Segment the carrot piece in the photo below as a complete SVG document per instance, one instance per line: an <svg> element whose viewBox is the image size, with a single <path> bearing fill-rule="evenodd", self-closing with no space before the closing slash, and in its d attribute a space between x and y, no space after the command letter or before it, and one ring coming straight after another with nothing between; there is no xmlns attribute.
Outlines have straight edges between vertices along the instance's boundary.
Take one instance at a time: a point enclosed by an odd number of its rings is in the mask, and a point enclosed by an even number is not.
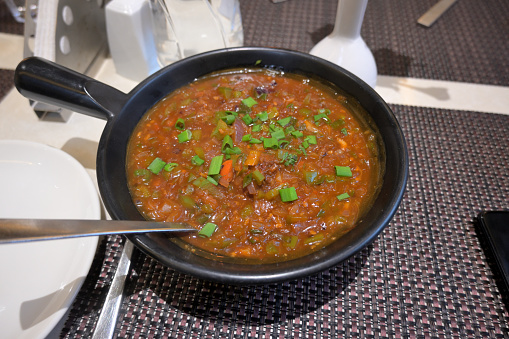
<svg viewBox="0 0 509 339"><path fill-rule="evenodd" d="M224 161L222 167L220 171L221 176L218 182L221 186L228 187L233 178L233 162L231 159L227 159L229 160Z"/></svg>
<svg viewBox="0 0 509 339"><path fill-rule="evenodd" d="M260 156L260 152L256 150L250 150L246 160L245 163L245 165L249 166L253 166L257 164L259 162Z"/></svg>

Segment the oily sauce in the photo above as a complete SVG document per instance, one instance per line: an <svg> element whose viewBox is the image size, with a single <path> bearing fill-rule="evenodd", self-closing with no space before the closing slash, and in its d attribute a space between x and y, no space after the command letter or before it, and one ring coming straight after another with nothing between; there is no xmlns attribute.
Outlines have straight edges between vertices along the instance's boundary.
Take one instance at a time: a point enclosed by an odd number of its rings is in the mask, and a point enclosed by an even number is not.
<svg viewBox="0 0 509 339"><path fill-rule="evenodd" d="M148 111L134 131L129 143L126 169L132 199L142 215L149 219L160 221L185 222L199 229L200 233L185 237L184 241L194 247L224 256L269 261L280 261L298 257L319 249L351 230L370 207L380 188L383 168L379 139L371 124L357 114L353 100L318 82L298 75L263 69L241 69L204 77L170 94Z"/></svg>

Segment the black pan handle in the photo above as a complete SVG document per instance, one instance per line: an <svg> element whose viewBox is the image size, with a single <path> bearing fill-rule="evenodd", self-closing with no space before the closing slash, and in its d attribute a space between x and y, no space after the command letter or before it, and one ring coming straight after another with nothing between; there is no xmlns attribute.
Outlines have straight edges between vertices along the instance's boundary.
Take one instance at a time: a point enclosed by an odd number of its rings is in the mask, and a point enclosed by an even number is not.
<svg viewBox="0 0 509 339"><path fill-rule="evenodd" d="M14 83L19 92L24 96L30 99L64 108L98 118L109 120L118 114L128 99L128 95L114 88L75 71L42 58L34 57L29 57L20 62L15 71Z"/></svg>

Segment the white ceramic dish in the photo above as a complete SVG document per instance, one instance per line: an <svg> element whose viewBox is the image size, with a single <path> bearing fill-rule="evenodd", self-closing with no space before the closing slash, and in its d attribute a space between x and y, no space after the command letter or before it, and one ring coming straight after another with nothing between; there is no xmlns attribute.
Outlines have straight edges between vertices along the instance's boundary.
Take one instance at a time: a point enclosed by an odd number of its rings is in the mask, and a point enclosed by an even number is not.
<svg viewBox="0 0 509 339"><path fill-rule="evenodd" d="M98 243L98 237L82 238L0 245L0 338L44 338L60 320L70 306L89 271ZM0 218L97 219L101 216L99 196L90 176L78 161L63 151L41 144L26 141L0 140Z"/></svg>

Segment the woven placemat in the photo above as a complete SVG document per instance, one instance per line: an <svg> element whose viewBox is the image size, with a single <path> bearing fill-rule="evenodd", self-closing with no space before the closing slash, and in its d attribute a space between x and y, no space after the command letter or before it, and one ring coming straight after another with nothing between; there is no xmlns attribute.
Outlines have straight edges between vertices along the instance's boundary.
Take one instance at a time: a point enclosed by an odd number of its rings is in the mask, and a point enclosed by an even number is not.
<svg viewBox="0 0 509 339"><path fill-rule="evenodd" d="M374 243L345 262L317 275L280 284L251 287L228 286L204 281L175 272L137 251L133 257L133 268L127 281L126 292L116 333L117 337L182 337L225 338L268 337L273 338L320 337L324 338L359 337L503 338L509 336L509 317L486 257L479 243L473 221L478 212L485 209L509 209L509 116L403 106L392 106L407 138L410 162L410 177L403 201L395 217ZM62 335L68 337L85 336L93 331L101 298L95 295L104 293L106 286L93 284L96 277L111 279L113 272L111 264L91 274L73 306L77 315L85 313L85 318L70 318ZM106 257L119 256L120 247L106 249Z"/></svg>
<svg viewBox="0 0 509 339"><path fill-rule="evenodd" d="M375 56L379 74L386 75L509 86L509 2L505 0L460 0L451 8L429 29L417 24L417 19L436 3L436 0L387 0L385 1L369 1L367 7L361 33L366 43ZM240 0L246 45L280 47L309 52L313 46L333 30L338 0L289 0L275 5L269 0L258 1Z"/></svg>

